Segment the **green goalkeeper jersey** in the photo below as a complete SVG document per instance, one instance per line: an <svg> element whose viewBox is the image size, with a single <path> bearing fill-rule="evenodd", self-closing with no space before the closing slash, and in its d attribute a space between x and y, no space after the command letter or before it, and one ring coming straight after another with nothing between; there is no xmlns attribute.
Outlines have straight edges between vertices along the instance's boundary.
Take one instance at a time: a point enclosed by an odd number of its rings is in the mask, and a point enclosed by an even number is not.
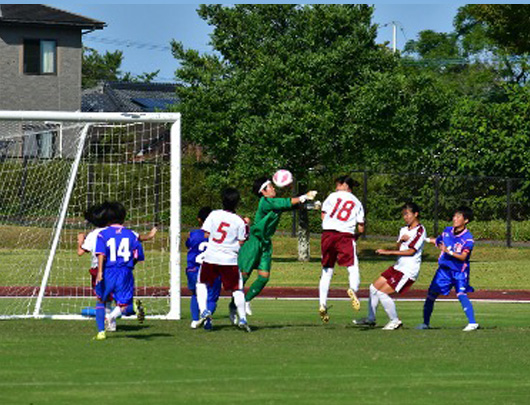
<svg viewBox="0 0 530 405"><path fill-rule="evenodd" d="M291 198L272 198L262 197L259 202L258 208L252 225L250 231L252 235L263 241L269 241L276 231L282 212L288 210L292 209Z"/></svg>

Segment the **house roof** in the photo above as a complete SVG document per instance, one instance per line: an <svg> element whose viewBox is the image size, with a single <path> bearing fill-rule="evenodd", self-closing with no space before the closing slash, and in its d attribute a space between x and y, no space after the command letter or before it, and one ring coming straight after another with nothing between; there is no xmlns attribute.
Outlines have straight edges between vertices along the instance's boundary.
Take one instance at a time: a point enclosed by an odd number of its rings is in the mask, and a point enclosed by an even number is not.
<svg viewBox="0 0 530 405"><path fill-rule="evenodd" d="M108 82L96 88L92 89L83 90L82 95L82 105L81 110L84 112L153 112L156 110L163 110L169 105L179 103L175 93L177 84L171 83L143 83L121 82Z"/></svg>
<svg viewBox="0 0 530 405"><path fill-rule="evenodd" d="M89 29L102 29L106 26L105 22L100 21L45 5L37 4L0 4L0 23L21 24L72 26Z"/></svg>

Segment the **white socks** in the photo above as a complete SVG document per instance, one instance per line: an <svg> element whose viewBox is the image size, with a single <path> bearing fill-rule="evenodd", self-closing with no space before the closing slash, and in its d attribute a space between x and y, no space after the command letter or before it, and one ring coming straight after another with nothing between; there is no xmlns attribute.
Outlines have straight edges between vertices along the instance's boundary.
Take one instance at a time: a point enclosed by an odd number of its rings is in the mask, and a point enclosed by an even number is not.
<svg viewBox="0 0 530 405"><path fill-rule="evenodd" d="M117 305L108 315L109 320L113 322L114 321L121 315L121 310L120 306Z"/></svg>
<svg viewBox="0 0 530 405"><path fill-rule="evenodd" d="M234 304L236 305L237 311L240 321L245 321L246 319L245 298L244 294L242 290L235 290L237 291L233 291L232 295L234 299Z"/></svg>
<svg viewBox="0 0 530 405"><path fill-rule="evenodd" d="M196 292L200 315L207 309L207 297L208 293L206 284L201 283L197 283L196 286Z"/></svg>
<svg viewBox="0 0 530 405"><path fill-rule="evenodd" d="M380 302L388 316L391 321L398 320L397 312L394 300L387 294L378 290L371 283L370 288L370 292L368 310L368 319L372 321L376 321L376 313L377 307Z"/></svg>
<svg viewBox="0 0 530 405"><path fill-rule="evenodd" d="M355 264L352 266L347 267L347 268L349 275L349 285L351 289L355 292L357 292L359 288L360 284L360 276L359 265Z"/></svg>
<svg viewBox="0 0 530 405"><path fill-rule="evenodd" d="M326 306L328 295L329 290L331 282L333 275L333 268L323 268L320 280L319 287L319 302L321 306Z"/></svg>
<svg viewBox="0 0 530 405"><path fill-rule="evenodd" d="M369 288L368 317L369 320L375 322L376 318L376 312L379 301L378 290L371 284Z"/></svg>

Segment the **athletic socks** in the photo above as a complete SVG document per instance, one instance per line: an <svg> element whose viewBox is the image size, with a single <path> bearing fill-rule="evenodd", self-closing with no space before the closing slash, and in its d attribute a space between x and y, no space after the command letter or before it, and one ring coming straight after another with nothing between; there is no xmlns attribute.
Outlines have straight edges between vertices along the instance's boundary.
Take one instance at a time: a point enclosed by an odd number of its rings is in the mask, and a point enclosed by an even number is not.
<svg viewBox="0 0 530 405"><path fill-rule="evenodd" d="M377 294L382 305L390 320L393 321L398 320L397 312L394 300L387 294L381 291L378 291Z"/></svg>
<svg viewBox="0 0 530 405"><path fill-rule="evenodd" d="M326 306L327 302L328 294L331 282L333 275L333 268L323 268L320 280L319 287L319 304Z"/></svg>
<svg viewBox="0 0 530 405"><path fill-rule="evenodd" d="M349 285L351 289L355 292L357 292L359 288L360 284L360 278L359 267L358 265L348 266L347 268L349 276Z"/></svg>
<svg viewBox="0 0 530 405"><path fill-rule="evenodd" d="M368 319L375 322L376 318L376 312L379 301L378 290L371 284L369 288L369 296L368 315Z"/></svg>
<svg viewBox="0 0 530 405"><path fill-rule="evenodd" d="M424 306L423 314L424 322L425 325L430 325L430 320L434 307L435 302L437 298L438 294L431 292L429 292L425 301Z"/></svg>
<svg viewBox="0 0 530 405"><path fill-rule="evenodd" d="M245 297L246 302L250 301L261 292L268 282L269 278L264 277L260 275L258 275L257 279L253 282Z"/></svg>
<svg viewBox="0 0 530 405"><path fill-rule="evenodd" d="M457 294L459 300L469 323L476 323L473 306L467 295L468 294L462 293L464 294Z"/></svg>
<svg viewBox="0 0 530 405"><path fill-rule="evenodd" d="M245 299L245 295L243 291L241 290L237 290L232 293L234 303L237 309L238 316L240 321L243 320L247 321L246 320Z"/></svg>
<svg viewBox="0 0 530 405"><path fill-rule="evenodd" d="M98 302L96 305L96 321L97 327L99 332L105 331L105 314L106 312L104 303Z"/></svg>
<svg viewBox="0 0 530 405"><path fill-rule="evenodd" d="M206 284L201 283L197 283L196 286L196 291L199 310L201 314L207 309L207 297L208 293Z"/></svg>
<svg viewBox="0 0 530 405"><path fill-rule="evenodd" d="M197 321L199 320L200 314L199 309L196 292L192 290L192 295L190 301L190 308L191 316L192 320Z"/></svg>

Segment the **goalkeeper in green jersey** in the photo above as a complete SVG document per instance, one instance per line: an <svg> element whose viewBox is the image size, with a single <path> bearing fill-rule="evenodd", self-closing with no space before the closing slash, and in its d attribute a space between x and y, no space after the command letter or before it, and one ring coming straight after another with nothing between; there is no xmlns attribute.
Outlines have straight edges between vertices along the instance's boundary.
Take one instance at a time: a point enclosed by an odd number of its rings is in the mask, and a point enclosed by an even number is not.
<svg viewBox="0 0 530 405"><path fill-rule="evenodd" d="M245 296L247 314L251 315L250 301L260 293L269 281L272 255L272 243L271 239L277 228L282 212L294 209L299 205L314 199L317 193L316 191L310 191L306 194L293 198L276 198L276 191L271 180L266 177L262 177L254 181L253 191L260 199L257 211L250 229L250 236L241 248L238 258L238 267L242 274L243 282L247 281L254 269L258 270L257 279L253 282ZM230 309L230 317L233 323L237 321L232 303Z"/></svg>

